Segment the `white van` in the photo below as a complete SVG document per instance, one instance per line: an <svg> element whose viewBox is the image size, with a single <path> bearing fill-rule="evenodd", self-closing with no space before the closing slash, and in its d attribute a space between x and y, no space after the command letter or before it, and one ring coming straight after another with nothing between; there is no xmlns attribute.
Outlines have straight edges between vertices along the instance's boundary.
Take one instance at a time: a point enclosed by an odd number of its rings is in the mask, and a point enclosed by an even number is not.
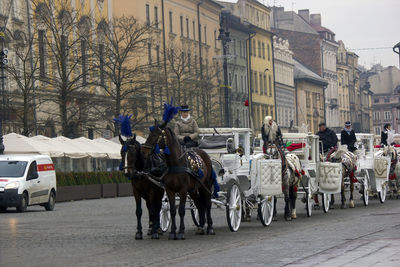
<svg viewBox="0 0 400 267"><path fill-rule="evenodd" d="M0 155L0 211L6 211L8 207L16 207L17 211L23 212L31 205L40 205L45 207L45 209L49 211L54 209L56 194L56 176L53 162L49 156L43 155L9 155Z"/></svg>

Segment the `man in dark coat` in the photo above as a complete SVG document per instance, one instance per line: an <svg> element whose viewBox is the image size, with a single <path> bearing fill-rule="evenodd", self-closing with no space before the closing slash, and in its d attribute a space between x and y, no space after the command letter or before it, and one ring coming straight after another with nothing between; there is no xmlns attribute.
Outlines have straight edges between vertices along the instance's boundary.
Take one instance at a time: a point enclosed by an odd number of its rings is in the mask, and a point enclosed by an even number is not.
<svg viewBox="0 0 400 267"><path fill-rule="evenodd" d="M331 148L336 146L338 141L338 139L335 133L331 129L327 128L325 123L320 123L319 126L319 131L316 133L319 137L323 145L323 151L324 153L328 152Z"/></svg>
<svg viewBox="0 0 400 267"><path fill-rule="evenodd" d="M356 141L356 136L354 131L351 126L352 126L350 121L346 121L345 123L345 127L341 132L341 145L347 145L348 149L350 152L354 152L357 148L354 146L357 140Z"/></svg>

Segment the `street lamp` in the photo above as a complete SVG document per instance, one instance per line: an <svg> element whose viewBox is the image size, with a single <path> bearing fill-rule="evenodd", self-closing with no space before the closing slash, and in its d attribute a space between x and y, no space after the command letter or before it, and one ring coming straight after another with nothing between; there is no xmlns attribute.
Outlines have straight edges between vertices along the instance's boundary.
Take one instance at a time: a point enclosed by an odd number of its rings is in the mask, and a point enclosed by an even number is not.
<svg viewBox="0 0 400 267"><path fill-rule="evenodd" d="M3 129L2 124L4 116L5 117L4 107L4 103L5 97L4 99L5 89L5 81L6 77L4 71L8 63L7 54L8 56L8 51L5 47L4 49L5 35L5 27L0 27L0 66L1 74L0 72L1 86L1 91L0 116L0 155L3 154L5 147L4 148L3 137Z"/></svg>
<svg viewBox="0 0 400 267"><path fill-rule="evenodd" d="M224 105L225 115L225 125L226 127L230 127L230 117L229 96L228 74L227 65L227 52L228 44L231 40L230 37L230 33L227 29L227 22L228 14L222 12L220 20L220 24L219 35L217 39L222 41L223 53L223 61L224 81L224 85L221 87L224 87L224 97L225 101Z"/></svg>
<svg viewBox="0 0 400 267"><path fill-rule="evenodd" d="M397 54L399 55L399 69L400 67L400 42L398 43L393 47L393 51ZM398 50L397 51L395 50L397 47Z"/></svg>

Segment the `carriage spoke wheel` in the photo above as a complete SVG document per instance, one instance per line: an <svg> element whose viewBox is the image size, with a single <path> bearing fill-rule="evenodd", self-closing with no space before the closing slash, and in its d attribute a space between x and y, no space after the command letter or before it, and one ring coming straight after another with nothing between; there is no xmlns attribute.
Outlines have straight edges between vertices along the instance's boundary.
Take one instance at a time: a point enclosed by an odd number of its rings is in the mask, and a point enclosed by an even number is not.
<svg viewBox="0 0 400 267"><path fill-rule="evenodd" d="M200 227L199 218L199 214L198 210L194 204L192 200L190 203L190 209L191 215L193 222L196 225L194 226Z"/></svg>
<svg viewBox="0 0 400 267"><path fill-rule="evenodd" d="M330 194L324 193L322 195L322 204L324 213L327 213L329 210L330 198L331 200Z"/></svg>
<svg viewBox="0 0 400 267"><path fill-rule="evenodd" d="M378 194L380 202L383 203L385 202L387 193L387 184L386 181L383 185L382 183L382 188L380 192Z"/></svg>
<svg viewBox="0 0 400 267"><path fill-rule="evenodd" d="M165 232L168 230L170 223L171 219L170 210L170 206L168 198L167 198L165 194L162 200L162 206L160 212L160 227L163 232Z"/></svg>
<svg viewBox="0 0 400 267"><path fill-rule="evenodd" d="M236 181L235 181L228 187L227 198L226 212L227 222L229 227L232 232L236 232L239 229L241 221L242 209L242 203L240 190L238 185Z"/></svg>
<svg viewBox="0 0 400 267"><path fill-rule="evenodd" d="M306 209L307 217L311 217L312 213L313 203L312 199L311 186L311 181L309 177L308 176L307 188L305 194Z"/></svg>
<svg viewBox="0 0 400 267"><path fill-rule="evenodd" d="M364 206L368 206L369 196L368 189L369 187L368 182L368 178L366 174L362 185L362 191L363 195L362 195Z"/></svg>
<svg viewBox="0 0 400 267"><path fill-rule="evenodd" d="M271 224L273 216L273 207L274 197L270 198L267 197L267 198L262 201L258 205L258 214L261 222L263 226L268 226Z"/></svg>

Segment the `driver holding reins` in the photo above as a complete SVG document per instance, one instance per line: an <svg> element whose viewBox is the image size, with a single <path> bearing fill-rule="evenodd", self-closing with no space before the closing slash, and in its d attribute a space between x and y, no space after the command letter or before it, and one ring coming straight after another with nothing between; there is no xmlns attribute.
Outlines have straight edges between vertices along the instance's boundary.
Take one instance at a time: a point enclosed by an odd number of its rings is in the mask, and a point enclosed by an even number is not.
<svg viewBox="0 0 400 267"><path fill-rule="evenodd" d="M198 146L199 129L198 125L195 120L191 117L190 113L190 109L188 105L182 105L179 111L181 116L180 118L175 124L174 132L178 138L179 142L183 145L187 147L193 147Z"/></svg>

